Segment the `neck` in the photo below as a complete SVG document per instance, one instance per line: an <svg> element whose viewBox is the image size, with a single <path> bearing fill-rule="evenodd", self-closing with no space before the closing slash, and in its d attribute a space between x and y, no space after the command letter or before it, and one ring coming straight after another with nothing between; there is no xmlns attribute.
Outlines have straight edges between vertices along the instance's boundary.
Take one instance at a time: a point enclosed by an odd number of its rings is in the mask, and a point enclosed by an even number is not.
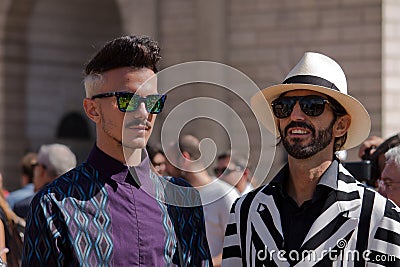
<svg viewBox="0 0 400 267"><path fill-rule="evenodd" d="M137 149L125 148L121 145L120 144L116 146L108 146L101 142L97 142L97 144L98 148L107 154L111 157L128 166L135 166L139 165L142 159L142 149L138 148Z"/></svg>
<svg viewBox="0 0 400 267"><path fill-rule="evenodd" d="M290 156L288 158L289 168L290 174L286 188L289 196L293 198L300 207L305 201L312 199L314 192L319 181L322 175L328 168L332 162L332 156L326 157L321 157L319 153L308 159L296 159Z"/></svg>
<svg viewBox="0 0 400 267"><path fill-rule="evenodd" d="M248 185L247 179L245 179L241 178L235 186L237 188L239 192L243 193L247 187Z"/></svg>
<svg viewBox="0 0 400 267"><path fill-rule="evenodd" d="M111 157L117 160L123 164L130 166L136 166L141 163L142 148L132 148L124 147L121 142L111 137L98 129L97 130L97 136L96 143L97 147L107 154Z"/></svg>
<svg viewBox="0 0 400 267"><path fill-rule="evenodd" d="M126 160L126 164L129 166L136 166L140 164L142 160L142 149L136 149L132 150L130 149L125 149L129 151L125 151Z"/></svg>
<svg viewBox="0 0 400 267"><path fill-rule="evenodd" d="M193 187L197 187L204 186L212 182L212 180L207 171L203 170L204 171L196 172L186 172L185 174L185 178Z"/></svg>

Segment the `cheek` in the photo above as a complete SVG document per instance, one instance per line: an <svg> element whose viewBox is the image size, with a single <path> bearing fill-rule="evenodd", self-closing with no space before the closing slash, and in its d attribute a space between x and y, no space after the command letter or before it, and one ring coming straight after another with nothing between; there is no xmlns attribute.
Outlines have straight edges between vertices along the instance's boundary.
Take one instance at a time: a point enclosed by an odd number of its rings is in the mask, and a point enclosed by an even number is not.
<svg viewBox="0 0 400 267"><path fill-rule="evenodd" d="M155 119L157 115L155 114L149 114L147 120L151 125L154 125Z"/></svg>
<svg viewBox="0 0 400 267"><path fill-rule="evenodd" d="M120 114L111 113L105 114L103 114L103 124L107 127L112 128L118 130L122 132L122 129L124 120L123 115L121 118Z"/></svg>
<svg viewBox="0 0 400 267"><path fill-rule="evenodd" d="M279 133L283 132L285 126L284 125L282 121L281 120L277 120L275 126L276 124L276 129Z"/></svg>
<svg viewBox="0 0 400 267"><path fill-rule="evenodd" d="M394 190L390 191L386 194L388 198L392 200L398 205L400 204L400 190Z"/></svg>
<svg viewBox="0 0 400 267"><path fill-rule="evenodd" d="M125 113L121 112L118 108L111 103L107 104L109 105L102 105L100 110L99 111L103 121L110 124L112 123L117 125L121 125L124 119Z"/></svg>

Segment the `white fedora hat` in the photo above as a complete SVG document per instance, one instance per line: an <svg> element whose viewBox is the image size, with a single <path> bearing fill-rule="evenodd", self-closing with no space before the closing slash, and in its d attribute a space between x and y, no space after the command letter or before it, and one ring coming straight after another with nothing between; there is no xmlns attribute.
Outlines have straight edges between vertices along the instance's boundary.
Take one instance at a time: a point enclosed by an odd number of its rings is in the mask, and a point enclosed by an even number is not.
<svg viewBox="0 0 400 267"><path fill-rule="evenodd" d="M272 116L271 109L271 102L283 93L294 90L303 89L314 91L330 96L342 105L351 117L351 124L348 130L347 140L341 149L347 149L355 147L362 143L369 135L371 125L371 121L368 113L362 104L355 98L347 94L347 84L345 75L339 64L332 59L324 55L313 52L306 52L297 65L289 73L282 84L271 86L260 91L251 98L251 106L253 111L257 117L268 130L279 137L279 132L276 126L277 120Z"/></svg>

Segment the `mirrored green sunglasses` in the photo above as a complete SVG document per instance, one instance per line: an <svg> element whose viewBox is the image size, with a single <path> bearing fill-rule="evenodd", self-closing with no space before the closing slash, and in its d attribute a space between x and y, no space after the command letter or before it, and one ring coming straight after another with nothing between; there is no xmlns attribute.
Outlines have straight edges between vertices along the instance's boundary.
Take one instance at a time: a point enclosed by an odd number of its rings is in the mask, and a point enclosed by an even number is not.
<svg viewBox="0 0 400 267"><path fill-rule="evenodd" d="M167 96L162 94L157 94L149 95L145 97L142 97L133 93L127 92L110 92L108 93L98 94L91 97L91 99L110 97L115 96L117 100L118 109L122 112L130 112L135 110L139 107L140 103L144 102L147 111L152 114L158 114L162 111Z"/></svg>

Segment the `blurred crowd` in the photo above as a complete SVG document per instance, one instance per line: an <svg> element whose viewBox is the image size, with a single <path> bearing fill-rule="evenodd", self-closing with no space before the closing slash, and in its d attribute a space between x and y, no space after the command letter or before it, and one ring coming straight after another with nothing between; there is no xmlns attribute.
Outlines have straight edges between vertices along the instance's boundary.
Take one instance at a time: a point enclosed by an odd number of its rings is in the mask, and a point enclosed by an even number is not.
<svg viewBox="0 0 400 267"><path fill-rule="evenodd" d="M31 201L36 193L61 175L67 172L76 166L77 162L75 154L66 145L60 144L45 144L40 147L39 151L26 153L22 158L20 164L20 180L20 188L14 191L8 193L2 185L4 179L0 172L0 183L1 187L0 196L0 214L1 218L0 225L0 239L1 257L4 262L7 262L7 266L20 266L22 253L26 217Z"/></svg>

